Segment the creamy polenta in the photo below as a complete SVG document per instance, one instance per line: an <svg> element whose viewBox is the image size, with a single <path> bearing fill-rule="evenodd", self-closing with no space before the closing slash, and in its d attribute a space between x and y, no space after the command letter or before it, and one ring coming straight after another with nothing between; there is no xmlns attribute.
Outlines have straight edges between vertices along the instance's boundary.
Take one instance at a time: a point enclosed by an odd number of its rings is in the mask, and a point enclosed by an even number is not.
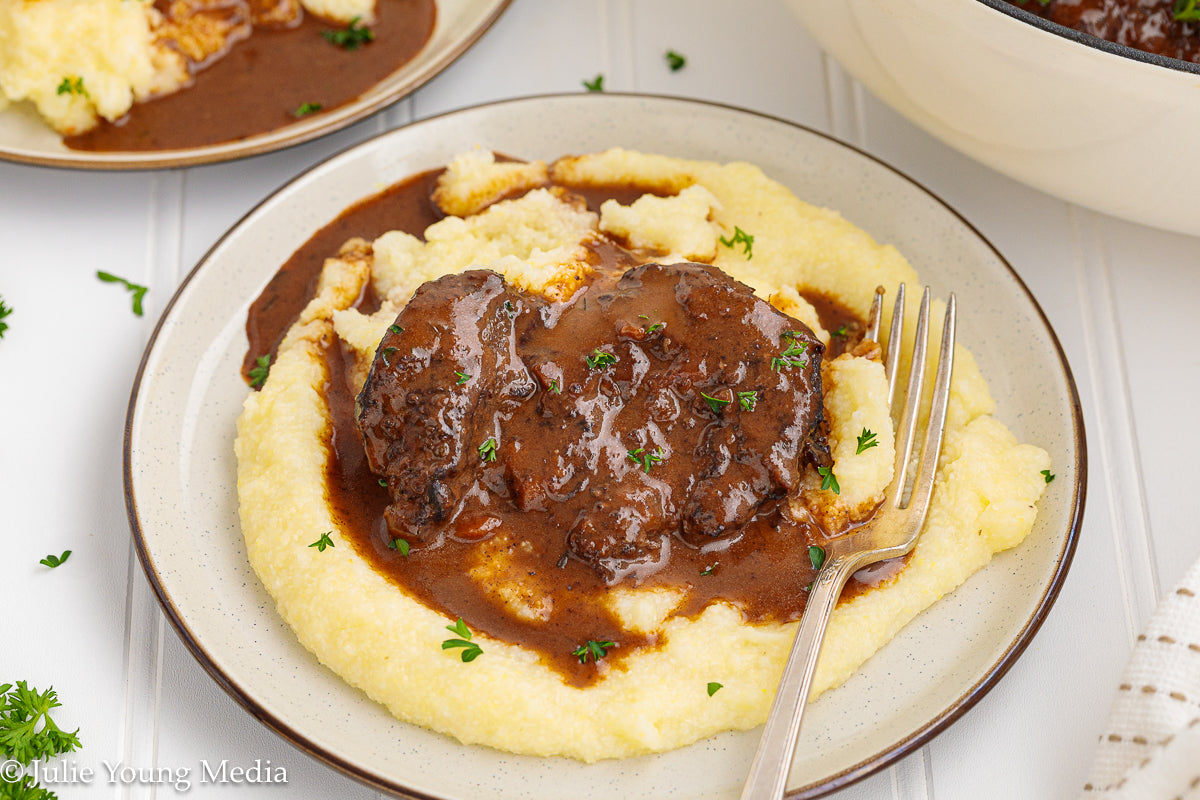
<svg viewBox="0 0 1200 800"><path fill-rule="evenodd" d="M394 231L370 243L354 242L326 263L317 294L283 341L262 390L247 397L237 436L239 511L251 563L299 640L324 664L403 720L476 743L525 754L567 756L587 761L673 749L725 730L751 728L765 720L796 624L747 622L734 604L717 601L695 615L678 614L684 591L618 583L604 601L626 630L652 636L656 643L627 653L611 668L597 657L598 680L581 687L572 685L528 648L473 632L480 655L467 661L460 647L443 647L457 621L424 605L373 568L344 533L328 501L325 479L331 424L324 388L329 377L323 350L341 341L349 350L360 385L397 314L424 282L473 267L493 270L510 284L557 301L568 297L589 266L586 243L609 235L664 262L709 262L830 341L806 295L824 295L865 318L875 287L918 286L917 273L893 247L880 245L835 212L807 205L752 165L706 163L614 150L521 167L498 164L482 150L465 154L449 165L438 194L464 216L447 216L419 237ZM838 686L917 614L1031 531L1049 460L1043 449L1019 442L992 414L994 403L969 351L958 348L943 456L926 527L914 553L892 578L839 604L830 623L815 682L814 695ZM841 491L833 496L813 474L797 492L796 502L829 519L858 520L870 514L891 478L894 449L883 368L868 350L846 352L822 366L829 449ZM492 588L495 602L534 619L546 609L505 571L505 547L481 547L471 578ZM563 183L651 186L656 192L625 205L609 200L595 214L563 192L543 187L548 175ZM382 307L367 315L353 307L368 283ZM879 444L864 450L855 444L865 428L875 433ZM737 230L753 235L752 248L729 246Z"/></svg>

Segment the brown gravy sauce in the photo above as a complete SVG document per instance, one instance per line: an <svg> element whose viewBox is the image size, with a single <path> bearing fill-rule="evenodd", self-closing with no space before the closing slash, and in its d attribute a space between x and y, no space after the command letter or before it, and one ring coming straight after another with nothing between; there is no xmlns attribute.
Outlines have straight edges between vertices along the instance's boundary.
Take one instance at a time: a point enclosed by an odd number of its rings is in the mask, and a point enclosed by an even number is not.
<svg viewBox="0 0 1200 800"><path fill-rule="evenodd" d="M1044 6L1037 0L1008 0L1024 10L1072 29L1139 50L1185 61L1200 62L1200 22L1173 19L1174 0L1051 0Z"/></svg>
<svg viewBox="0 0 1200 800"><path fill-rule="evenodd" d="M191 85L176 92L135 105L128 115L114 123L105 121L88 132L63 138L68 148L84 151L155 151L197 147L238 140L278 129L296 121L296 111L307 104L320 104L322 113L351 102L413 58L422 49L432 33L436 16L435 0L377 0L376 21L370 25L375 40L351 51L324 40L322 32L346 27L342 24L325 21L306 13L298 26L288 29L256 28L251 36L236 43L222 57L195 73Z"/></svg>
<svg viewBox="0 0 1200 800"><path fill-rule="evenodd" d="M352 360L339 345L326 350L327 396L332 422L326 480L329 501L342 530L374 568L425 605L466 621L471 630L534 650L571 685L589 685L637 649L657 644L656 638L627 631L600 600L611 588L596 571L576 559L564 559L560 543L524 549L452 536L442 537L436 548L424 548L416 541L407 556L388 546L394 540L383 514L391 498L369 467L355 416L355 395L350 383ZM807 586L815 576L807 545L823 541L825 534L817 528L781 520L772 500L736 537L715 540L711 546L693 547L674 536L665 567L645 578L641 587L672 587L686 596L673 615L695 616L719 598L737 605L749 623L797 620L804 608ZM251 345L246 357L247 370L258 355L271 352L310 297L324 259L335 252L345 239L356 235L371 240L387 230L402 230L418 236L441 215L429 199L440 170L409 178L353 206L311 238L286 263L251 308L246 325ZM516 617L468 575L481 546L502 546L522 584L571 612L554 614L548 622L532 622ZM827 358L861 338L862 321L828 297L811 297L827 330L845 332L831 341ZM502 529L513 534L503 541L537 540L520 511L496 510ZM627 202L645 191L635 186L593 187L582 193L594 210L609 196ZM583 663L572 653L588 640L616 642L601 661ZM843 600L870 589L880 578L865 574L848 582ZM619 258L621 249L615 244L598 258Z"/></svg>

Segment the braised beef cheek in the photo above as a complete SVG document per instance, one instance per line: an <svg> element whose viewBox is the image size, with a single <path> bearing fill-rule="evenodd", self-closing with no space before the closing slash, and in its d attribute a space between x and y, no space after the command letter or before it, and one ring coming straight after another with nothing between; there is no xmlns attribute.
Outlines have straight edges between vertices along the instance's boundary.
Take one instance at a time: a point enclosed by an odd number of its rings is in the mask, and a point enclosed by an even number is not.
<svg viewBox="0 0 1200 800"><path fill-rule="evenodd" d="M465 542L487 538L512 511L519 511L548 537L557 537L564 556L589 564L607 583L647 577L666 563L674 537L693 547L738 535L767 502L797 489L806 452L822 450L820 363L824 347L802 323L778 311L711 264L643 265L624 272L602 272L565 302L551 302L511 286L497 273L479 270L444 277L421 286L384 336L357 402L358 423L370 468L386 482L391 500L384 515L391 535L409 541L413 548L437 548L446 536Z"/></svg>

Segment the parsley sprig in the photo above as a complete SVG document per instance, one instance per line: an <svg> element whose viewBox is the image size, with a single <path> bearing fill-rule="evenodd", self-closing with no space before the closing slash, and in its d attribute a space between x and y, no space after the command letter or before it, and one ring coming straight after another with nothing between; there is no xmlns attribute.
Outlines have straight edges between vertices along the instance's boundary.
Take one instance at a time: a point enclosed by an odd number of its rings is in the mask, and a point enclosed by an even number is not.
<svg viewBox="0 0 1200 800"><path fill-rule="evenodd" d="M30 688L26 681L18 681L14 684L0 684L0 758L13 759L23 764L73 751L80 747L78 729L70 733L61 730L49 714L53 709L61 707L53 687L43 692Z"/></svg>
<svg viewBox="0 0 1200 800"><path fill-rule="evenodd" d="M856 456L873 447L878 446L879 442L876 433L864 427L857 438L857 443Z"/></svg>
<svg viewBox="0 0 1200 800"><path fill-rule="evenodd" d="M602 641L588 640L585 645L582 645L572 651L571 655L578 657L581 664L586 662L590 656L594 663L606 656L607 650L617 646L613 641Z"/></svg>
<svg viewBox="0 0 1200 800"><path fill-rule="evenodd" d="M584 80L582 83L585 89L589 92L604 92L604 74L598 74L590 81Z"/></svg>
<svg viewBox="0 0 1200 800"><path fill-rule="evenodd" d="M0 338L4 338L2 337L9 327L8 323L3 320L12 314L13 309L5 304L3 298L0 298Z"/></svg>
<svg viewBox="0 0 1200 800"><path fill-rule="evenodd" d="M260 388L264 385L269 373L271 357L269 353L255 359L256 366L250 369L248 373L250 380L250 386L254 388Z"/></svg>
<svg viewBox="0 0 1200 800"><path fill-rule="evenodd" d="M49 554L38 562L51 569L56 568L67 561L73 551L67 549L60 555Z"/></svg>
<svg viewBox="0 0 1200 800"><path fill-rule="evenodd" d="M374 40L374 33L370 28L361 24L361 17L355 16L345 29L331 30L325 30L321 32L322 38L331 43L348 51L352 51Z"/></svg>
<svg viewBox="0 0 1200 800"><path fill-rule="evenodd" d="M444 640L441 645L443 650L461 648L460 655L462 662L471 662L483 652L479 644L472 641L473 635L463 620L460 616L455 624L446 626L447 630L457 635L457 637Z"/></svg>
<svg viewBox="0 0 1200 800"><path fill-rule="evenodd" d="M134 314L139 317L143 315L143 299L148 291L148 287L133 283L128 280L104 271L97 271L97 278L104 282L113 283L119 283L132 293L132 309Z"/></svg>
<svg viewBox="0 0 1200 800"><path fill-rule="evenodd" d="M722 399L708 395L701 390L701 397L714 413L720 414L724 407L729 405L732 401L731 399Z"/></svg>
<svg viewBox="0 0 1200 800"><path fill-rule="evenodd" d="M615 355L604 351L597 347L586 358L586 362L589 368L594 369L604 369L616 363L618 359Z"/></svg>
<svg viewBox="0 0 1200 800"><path fill-rule="evenodd" d="M1173 19L1180 21L1200 21L1200 7L1198 7L1198 0L1175 0L1173 7Z"/></svg>
<svg viewBox="0 0 1200 800"><path fill-rule="evenodd" d="M718 237L721 244L732 249L740 245L743 247L743 253L749 261L752 257L752 249L754 241L754 236L746 232L739 227L735 225L734 234L730 237Z"/></svg>
<svg viewBox="0 0 1200 800"><path fill-rule="evenodd" d="M736 393L738 398L739 405L742 410L751 411L755 409L757 401L757 390L753 391L740 391Z"/></svg>
<svg viewBox="0 0 1200 800"><path fill-rule="evenodd" d="M824 563L826 558L826 552L823 547L816 545L809 545L808 552L810 558L810 562L814 570L820 570Z"/></svg>
<svg viewBox="0 0 1200 800"><path fill-rule="evenodd" d="M335 545L331 537L332 531L326 531L315 541L307 546L310 547L315 547L320 552L324 552L329 547L334 547Z"/></svg>
<svg viewBox="0 0 1200 800"><path fill-rule="evenodd" d="M840 495L840 487L836 477L831 467L818 467L818 474L822 476L821 490L830 490L836 495Z"/></svg>
<svg viewBox="0 0 1200 800"><path fill-rule="evenodd" d="M807 358L803 357L807 350L808 343L796 341L796 331L787 331L781 337L790 342L788 346L771 360L771 369L777 372L789 367L803 368L807 366L808 362Z"/></svg>
<svg viewBox="0 0 1200 800"><path fill-rule="evenodd" d="M660 463L664 460L665 456L661 446L652 453L646 451L645 448L638 448L627 452L627 456L643 467L646 474L649 474L653 465Z"/></svg>
<svg viewBox="0 0 1200 800"><path fill-rule="evenodd" d="M494 437L488 437L477 449L483 461L491 462L496 460L496 455L498 443Z"/></svg>

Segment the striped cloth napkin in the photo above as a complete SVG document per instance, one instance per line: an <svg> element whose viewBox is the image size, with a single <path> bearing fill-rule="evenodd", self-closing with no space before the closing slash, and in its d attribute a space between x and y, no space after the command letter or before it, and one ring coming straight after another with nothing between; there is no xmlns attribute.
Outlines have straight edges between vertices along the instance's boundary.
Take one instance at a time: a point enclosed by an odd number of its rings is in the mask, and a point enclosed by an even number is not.
<svg viewBox="0 0 1200 800"><path fill-rule="evenodd" d="M1159 605L1138 640L1126 668L1080 800L1200 800L1200 562L1196 563Z"/></svg>

